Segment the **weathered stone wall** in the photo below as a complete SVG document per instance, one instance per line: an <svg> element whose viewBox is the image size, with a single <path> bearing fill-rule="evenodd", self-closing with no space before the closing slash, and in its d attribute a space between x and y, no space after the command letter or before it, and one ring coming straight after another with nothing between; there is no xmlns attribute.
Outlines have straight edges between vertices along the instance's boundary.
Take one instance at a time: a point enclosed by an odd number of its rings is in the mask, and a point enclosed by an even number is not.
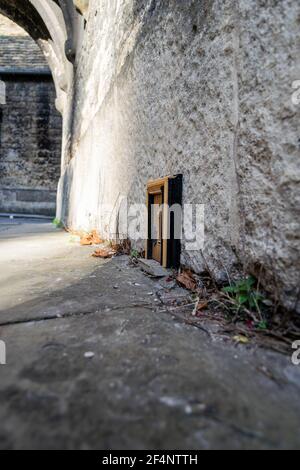
<svg viewBox="0 0 300 470"><path fill-rule="evenodd" d="M62 128L61 117L55 108L56 93L48 65L42 52L37 45L24 30L0 14L0 78L5 87L0 107L0 212L21 212L51 215L55 214L57 185L60 174L61 158L61 138Z"/></svg>
<svg viewBox="0 0 300 470"><path fill-rule="evenodd" d="M102 221L102 204L116 203L121 195L128 196L130 202L144 203L147 180L181 172L184 177L184 203L205 204L205 220L206 240L204 252L187 252L183 242L182 262L201 272L208 263L215 276L221 278L236 265L244 265L246 269L262 276L262 282L290 306L294 308L299 284L299 126L300 108L291 102L293 80L300 79L299 48L299 30L300 6L295 0L159 0L90 0L82 48L78 51L72 113L72 135L65 135L65 140L71 143L60 188L65 197L61 213L65 221L75 228L98 228L103 231L108 220Z"/></svg>
<svg viewBox="0 0 300 470"><path fill-rule="evenodd" d="M300 78L300 3L292 0L278 1L268 1L242 0L240 4L238 80L238 102L239 124L236 154L238 159L238 169L240 184L240 210L243 229L240 245L244 250L246 263L258 273L262 270L265 285L289 300L288 304L294 308L299 297L300 279L300 114L300 104L292 103L293 83Z"/></svg>
<svg viewBox="0 0 300 470"><path fill-rule="evenodd" d="M60 173L61 125L61 119L54 106L55 98L55 91L51 77L47 78L41 77L36 80L19 77L19 81L15 79L6 81L6 104L0 107L0 212L23 212L50 215L55 214L57 185Z"/></svg>

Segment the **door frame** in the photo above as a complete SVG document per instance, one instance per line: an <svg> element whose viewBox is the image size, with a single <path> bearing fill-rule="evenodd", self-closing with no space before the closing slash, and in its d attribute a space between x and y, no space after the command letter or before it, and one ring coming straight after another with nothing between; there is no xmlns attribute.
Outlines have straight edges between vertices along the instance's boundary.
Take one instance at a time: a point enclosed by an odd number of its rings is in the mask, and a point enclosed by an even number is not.
<svg viewBox="0 0 300 470"><path fill-rule="evenodd" d="M152 245L151 232L152 213L151 208L153 199L155 194L162 193L163 207L162 216L163 220L162 235L162 248L161 265L166 268L177 268L180 266L181 248L181 240L175 240L174 233L174 221L169 220L168 208L175 204L179 204L182 205L182 185L183 179L182 175L175 175L151 181L147 184L147 200L148 222L148 227L147 231L148 237L146 243L146 259L152 259ZM170 237L168 240L168 233L170 233Z"/></svg>

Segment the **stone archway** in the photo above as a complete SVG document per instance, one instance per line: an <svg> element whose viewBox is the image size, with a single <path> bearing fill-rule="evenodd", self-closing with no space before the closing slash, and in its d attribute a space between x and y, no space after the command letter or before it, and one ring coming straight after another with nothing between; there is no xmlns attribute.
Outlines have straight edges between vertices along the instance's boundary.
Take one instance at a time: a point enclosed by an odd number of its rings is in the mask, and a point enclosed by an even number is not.
<svg viewBox="0 0 300 470"><path fill-rule="evenodd" d="M74 66L76 58L76 53L79 48L82 33L84 29L84 19L90 0L0 0L0 12L25 30L38 44L44 54L52 74L56 92L56 108L62 114L63 122L61 165L61 171L62 177L58 187L57 199L58 215L61 211L64 189L63 176L68 163L69 147L71 141L70 137L72 128L73 86Z"/></svg>
<svg viewBox="0 0 300 470"><path fill-rule="evenodd" d="M66 102L66 96L72 84L73 72L73 65L76 55L78 31L82 26L83 18L81 15L85 10L89 0L80 1L64 0L0 0L0 12L25 29L30 36L36 41L44 53L52 73L56 89L57 96L56 105L58 110L63 114Z"/></svg>

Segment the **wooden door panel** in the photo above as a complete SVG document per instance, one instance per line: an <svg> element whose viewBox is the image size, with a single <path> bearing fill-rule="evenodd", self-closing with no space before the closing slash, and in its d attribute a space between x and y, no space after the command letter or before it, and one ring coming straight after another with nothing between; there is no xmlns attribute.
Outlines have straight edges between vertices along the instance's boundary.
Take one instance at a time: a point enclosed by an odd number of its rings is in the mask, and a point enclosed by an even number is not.
<svg viewBox="0 0 300 470"><path fill-rule="evenodd" d="M154 194L153 209L152 213L153 215L153 240L152 255L153 259L161 263L162 257L162 228L163 230L162 212L161 207L163 202L162 197L162 193Z"/></svg>
<svg viewBox="0 0 300 470"><path fill-rule="evenodd" d="M175 220L173 213L168 214L167 208L176 205L182 205L182 193L183 179L182 175L175 175L151 181L147 184L148 225L148 237L146 241L146 258L155 260L160 263L166 268L179 268L181 259L181 239L175 236L175 227L182 226L182 215L180 214L180 220L177 215ZM163 209L159 218L153 216L153 205L161 204Z"/></svg>

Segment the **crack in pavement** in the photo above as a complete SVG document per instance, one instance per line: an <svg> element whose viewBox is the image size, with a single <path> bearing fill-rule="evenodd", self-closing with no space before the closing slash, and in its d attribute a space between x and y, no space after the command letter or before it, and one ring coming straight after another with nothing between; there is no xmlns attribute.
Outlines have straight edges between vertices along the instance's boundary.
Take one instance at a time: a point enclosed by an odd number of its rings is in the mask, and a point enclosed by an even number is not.
<svg viewBox="0 0 300 470"><path fill-rule="evenodd" d="M153 310L153 304L133 304L131 305L120 306L114 307L108 307L102 310L97 310L82 312L68 312L63 314L53 315L44 315L40 317L29 318L27 319L14 320L0 323L0 327L4 327L24 324L44 322L45 321L57 320L69 318L74 317L79 317L84 316L101 313L106 313L119 310L126 309L143 308L147 308Z"/></svg>

